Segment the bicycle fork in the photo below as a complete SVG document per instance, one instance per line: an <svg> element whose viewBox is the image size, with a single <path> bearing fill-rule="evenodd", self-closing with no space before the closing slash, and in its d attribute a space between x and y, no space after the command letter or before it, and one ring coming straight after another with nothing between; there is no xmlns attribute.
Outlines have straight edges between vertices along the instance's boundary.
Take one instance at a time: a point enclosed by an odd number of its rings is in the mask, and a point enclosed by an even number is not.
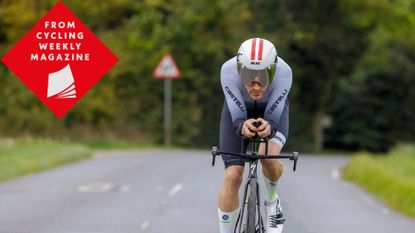
<svg viewBox="0 0 415 233"><path fill-rule="evenodd" d="M244 194L241 204L241 208L237 221L235 225L234 233L238 233L236 231L239 225L239 233L242 233L243 226L242 225L243 218L245 210L246 202L247 204L248 187L250 187L250 182L255 182L256 184L256 203L258 218L258 228L255 233L263 233L266 231L265 230L261 213L260 202L260 195L258 179L257 172L257 165L258 161L253 161L255 162L250 162L250 169L248 178L245 185Z"/></svg>

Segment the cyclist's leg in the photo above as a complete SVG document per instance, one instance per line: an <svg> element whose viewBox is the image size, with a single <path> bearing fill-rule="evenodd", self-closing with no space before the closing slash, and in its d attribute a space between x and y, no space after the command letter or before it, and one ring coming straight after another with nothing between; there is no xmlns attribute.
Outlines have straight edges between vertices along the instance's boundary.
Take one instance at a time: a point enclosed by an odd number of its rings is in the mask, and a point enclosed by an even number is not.
<svg viewBox="0 0 415 233"><path fill-rule="evenodd" d="M277 192L278 186L278 179L280 178L283 171L283 166L279 160L262 160L263 177L265 186L264 198L265 212L265 228L267 233L281 233L283 229L283 225L284 221L283 217L281 204L280 199ZM278 154L282 148L272 142L269 142L269 152L273 154Z"/></svg>
<svg viewBox="0 0 415 233"><path fill-rule="evenodd" d="M261 160L264 181L266 189L265 196L265 200L269 202L275 202L275 201L277 197L277 183L280 178L282 175L283 171L283 167L282 163L278 160L274 159L270 160ZM268 154L279 154L281 150L280 146L273 142L269 142L268 149ZM263 154L264 152L265 154L265 150L261 145L259 153Z"/></svg>
<svg viewBox="0 0 415 233"><path fill-rule="evenodd" d="M283 171L283 167L282 163L278 160L271 159L273 160L261 160L263 171L264 176L266 183L268 193L269 194L265 196L270 196L268 201L274 201L276 197L276 184L274 184L281 176ZM269 140L268 147L268 154L276 155L280 153L283 146L284 146L286 139L288 135L289 119L288 120L289 112L289 108L288 101L286 101L280 120L279 120L277 132L273 138ZM265 153L265 145L261 144L259 150L260 155Z"/></svg>
<svg viewBox="0 0 415 233"><path fill-rule="evenodd" d="M242 181L243 167L238 165L230 165L225 171L224 181L219 193L218 206L218 210L220 230L221 233L233 233L235 226L239 213L239 188Z"/></svg>
<svg viewBox="0 0 415 233"><path fill-rule="evenodd" d="M239 190L242 180L243 171L243 167L238 165L232 165L226 169L225 172L223 184L220 190L219 195L218 205L219 209L225 212L231 212L239 207Z"/></svg>
<svg viewBox="0 0 415 233"><path fill-rule="evenodd" d="M282 232L283 227L282 210L279 198L277 192L277 182L281 176L283 171L282 163L278 160L262 160L262 165L266 190L265 195L266 229L266 233L278 233ZM268 154L279 154L284 144L288 134L288 103L287 101L284 110L278 125L278 131L275 137L270 140L268 144ZM260 149L260 153L265 153L265 146L261 144Z"/></svg>
<svg viewBox="0 0 415 233"><path fill-rule="evenodd" d="M240 158L226 155L222 155L225 167L224 181L219 193L218 208L220 231L222 233L229 233L233 232L239 212L239 190L242 180L244 162ZM241 145L241 140L237 137L234 129L229 111L225 102L222 112L220 127L220 147L223 151L239 153Z"/></svg>

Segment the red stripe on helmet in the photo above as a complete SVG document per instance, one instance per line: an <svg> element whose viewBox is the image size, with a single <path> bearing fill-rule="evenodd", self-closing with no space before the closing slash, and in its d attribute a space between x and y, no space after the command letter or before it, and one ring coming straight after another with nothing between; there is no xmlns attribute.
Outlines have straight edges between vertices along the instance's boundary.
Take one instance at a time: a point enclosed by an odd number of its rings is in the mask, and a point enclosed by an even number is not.
<svg viewBox="0 0 415 233"><path fill-rule="evenodd" d="M256 46L256 38L254 39L252 39L252 43L251 48L252 46L251 53L251 60L255 60Z"/></svg>
<svg viewBox="0 0 415 233"><path fill-rule="evenodd" d="M263 39L260 39L259 42L259 47L258 56L258 60L262 60L263 45Z"/></svg>

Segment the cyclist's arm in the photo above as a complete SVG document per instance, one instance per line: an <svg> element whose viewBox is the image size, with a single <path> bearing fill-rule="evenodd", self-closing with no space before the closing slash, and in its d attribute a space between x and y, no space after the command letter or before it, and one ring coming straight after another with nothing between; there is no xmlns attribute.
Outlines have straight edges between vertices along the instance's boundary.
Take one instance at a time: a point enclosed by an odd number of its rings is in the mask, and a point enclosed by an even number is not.
<svg viewBox="0 0 415 233"><path fill-rule="evenodd" d="M292 71L290 67L283 60L279 58L278 63L277 71L274 78L273 82L271 84L272 92L271 96L264 113L264 119L269 122L273 131L277 133L275 137L285 138L287 137L288 130L281 129L283 128L289 128L282 125L285 120L288 124L288 95L291 88L292 82ZM285 139L281 141L285 141Z"/></svg>
<svg viewBox="0 0 415 233"><path fill-rule="evenodd" d="M242 129L243 122L246 120L247 116L246 107L242 97L241 90L241 83L237 74L236 68L236 64L231 59L222 66L221 73L221 81L222 89L224 93L225 99L232 118L233 126L237 129Z"/></svg>
<svg viewBox="0 0 415 233"><path fill-rule="evenodd" d="M279 146L281 149L284 145L288 137L289 127L289 103L288 99L287 99L284 106L284 109L281 116L278 124L277 127L275 135L271 140L272 141L279 145Z"/></svg>
<svg viewBox="0 0 415 233"><path fill-rule="evenodd" d="M282 114L278 123L277 125L276 123L275 129L272 129L271 124L267 121L261 118L257 118L264 123L258 128L259 133L257 134L262 137L267 137L270 139L273 138L273 139L278 141L279 142L275 142L282 148L285 143L287 137L288 137L289 115L289 108L288 99L286 99L286 100ZM263 136L261 134L263 131Z"/></svg>

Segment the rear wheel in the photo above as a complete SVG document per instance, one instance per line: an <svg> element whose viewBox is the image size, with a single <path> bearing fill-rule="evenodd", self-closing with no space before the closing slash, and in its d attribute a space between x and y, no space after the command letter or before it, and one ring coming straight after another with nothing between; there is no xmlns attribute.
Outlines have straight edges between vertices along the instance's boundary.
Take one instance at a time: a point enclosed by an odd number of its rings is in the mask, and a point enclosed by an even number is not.
<svg viewBox="0 0 415 233"><path fill-rule="evenodd" d="M253 178L250 182L249 187L249 194L247 206L247 219L245 232L248 233L255 233L256 231L256 225L257 197L257 183Z"/></svg>

